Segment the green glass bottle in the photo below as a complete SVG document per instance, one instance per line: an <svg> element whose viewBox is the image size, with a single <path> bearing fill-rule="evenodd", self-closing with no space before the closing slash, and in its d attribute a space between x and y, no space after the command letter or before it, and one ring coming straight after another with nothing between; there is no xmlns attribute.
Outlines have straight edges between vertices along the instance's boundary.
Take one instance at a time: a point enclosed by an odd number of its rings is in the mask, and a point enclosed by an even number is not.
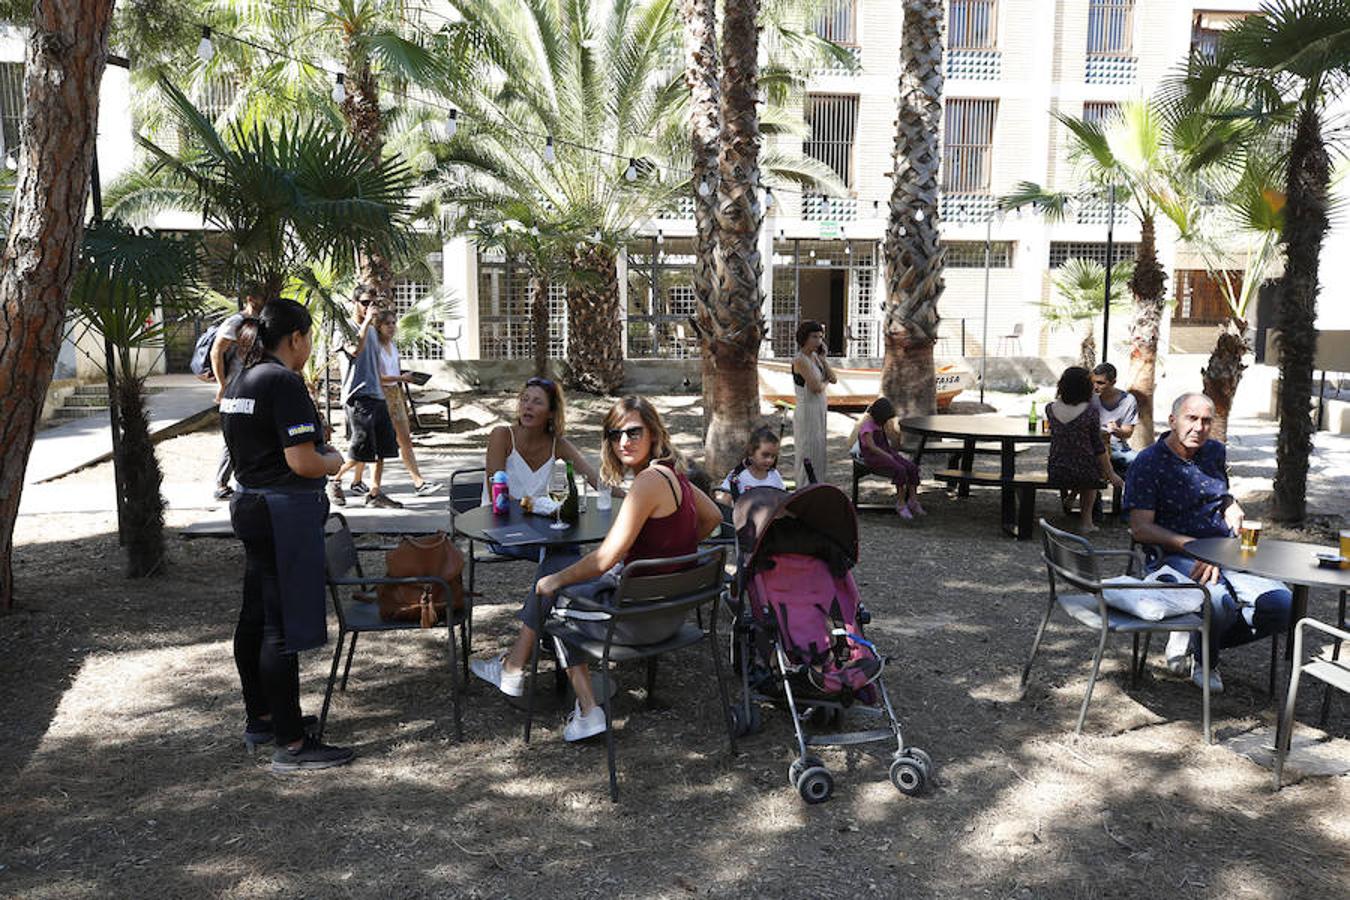
<svg viewBox="0 0 1350 900"><path fill-rule="evenodd" d="M1036 401L1032 399L1028 417L1028 431L1033 433L1037 431L1039 426L1039 418L1037 414L1037 408Z"/></svg>
<svg viewBox="0 0 1350 900"><path fill-rule="evenodd" d="M566 463L566 472L568 485L566 497L563 501L559 516L561 520L568 523L576 523L579 518L579 496L573 464L569 459Z"/></svg>

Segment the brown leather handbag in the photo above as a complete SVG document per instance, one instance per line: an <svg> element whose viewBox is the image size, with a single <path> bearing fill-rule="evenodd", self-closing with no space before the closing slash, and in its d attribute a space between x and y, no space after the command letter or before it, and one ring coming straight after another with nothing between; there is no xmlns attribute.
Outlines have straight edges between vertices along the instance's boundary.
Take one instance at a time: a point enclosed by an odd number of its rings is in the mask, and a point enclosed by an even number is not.
<svg viewBox="0 0 1350 900"><path fill-rule="evenodd" d="M403 537L398 546L386 553L386 574L391 577L436 576L449 583L452 596L448 599L456 612L464 608L464 591L462 583L463 555L446 534L439 531L432 535L420 537ZM377 589L381 620L389 621L418 621L424 629L444 620L447 608L446 590L439 584L416 584L398 585L380 584Z"/></svg>

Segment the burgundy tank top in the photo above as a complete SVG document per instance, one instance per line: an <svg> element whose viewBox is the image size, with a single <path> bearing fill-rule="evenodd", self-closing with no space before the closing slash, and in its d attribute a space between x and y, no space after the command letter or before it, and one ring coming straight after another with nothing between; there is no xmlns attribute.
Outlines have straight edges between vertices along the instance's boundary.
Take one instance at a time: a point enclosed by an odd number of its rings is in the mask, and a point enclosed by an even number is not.
<svg viewBox="0 0 1350 900"><path fill-rule="evenodd" d="M627 554L624 561L628 563L643 559L656 559L682 556L696 552L698 545L697 508L692 492L692 487L685 476L667 462L657 462L673 471L679 482L680 496L676 498L679 504L676 510L667 516L649 518L643 525ZM674 490L667 479L667 486Z"/></svg>

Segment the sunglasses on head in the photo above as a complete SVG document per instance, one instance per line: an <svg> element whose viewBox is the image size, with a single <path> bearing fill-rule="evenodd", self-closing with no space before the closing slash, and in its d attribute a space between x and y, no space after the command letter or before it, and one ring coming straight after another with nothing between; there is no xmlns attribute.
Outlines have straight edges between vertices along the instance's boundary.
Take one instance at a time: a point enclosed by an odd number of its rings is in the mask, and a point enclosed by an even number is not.
<svg viewBox="0 0 1350 900"><path fill-rule="evenodd" d="M605 435L606 439L612 443L618 442L621 438L625 437L630 441L636 441L641 438L644 432L644 426L640 425L622 429L612 429L606 430Z"/></svg>
<svg viewBox="0 0 1350 900"><path fill-rule="evenodd" d="M526 387L540 387L548 391L554 390L556 384L551 380L540 377L530 377L525 384Z"/></svg>

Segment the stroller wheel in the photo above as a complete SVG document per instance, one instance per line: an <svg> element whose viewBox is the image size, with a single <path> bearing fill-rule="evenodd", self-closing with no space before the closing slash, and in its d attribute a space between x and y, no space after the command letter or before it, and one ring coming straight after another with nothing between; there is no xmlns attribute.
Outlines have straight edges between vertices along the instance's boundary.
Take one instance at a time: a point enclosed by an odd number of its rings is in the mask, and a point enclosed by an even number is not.
<svg viewBox="0 0 1350 900"><path fill-rule="evenodd" d="M833 790L833 778L825 768L818 766L813 766L803 771L797 785L798 791L805 802L812 805L822 803L829 799Z"/></svg>
<svg viewBox="0 0 1350 900"><path fill-rule="evenodd" d="M927 773L914 758L906 757L892 761L889 772L890 779L894 786L902 793L909 796L917 796L924 791L927 781Z"/></svg>
<svg viewBox="0 0 1350 900"><path fill-rule="evenodd" d="M814 756L808 755L809 756L793 761L789 768L789 782L794 788L798 787L800 779L806 770L814 768L819 768L823 770L824 766L823 761Z"/></svg>
<svg viewBox="0 0 1350 900"><path fill-rule="evenodd" d="M911 746L905 748L901 754L901 758L908 757L915 761L923 770L927 778L931 780L934 770L934 764L929 754L920 748Z"/></svg>

